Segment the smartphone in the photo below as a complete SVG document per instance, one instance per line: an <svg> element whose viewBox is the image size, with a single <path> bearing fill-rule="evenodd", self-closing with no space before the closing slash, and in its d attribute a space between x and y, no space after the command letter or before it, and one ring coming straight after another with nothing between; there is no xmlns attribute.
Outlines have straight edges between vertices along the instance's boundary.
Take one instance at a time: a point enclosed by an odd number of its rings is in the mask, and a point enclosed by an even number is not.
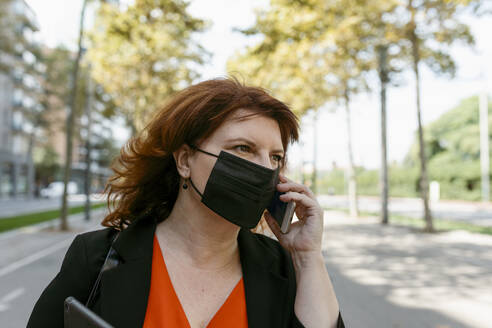
<svg viewBox="0 0 492 328"><path fill-rule="evenodd" d="M289 231L290 225L292 220L296 205L294 201L284 202L279 199L280 195L284 194L283 192L275 191L275 194L270 205L266 208L275 220L276 220L280 227L281 232L285 234Z"/></svg>
<svg viewBox="0 0 492 328"><path fill-rule="evenodd" d="M64 328L113 328L113 326L108 323L78 301L72 296L66 298L64 302Z"/></svg>

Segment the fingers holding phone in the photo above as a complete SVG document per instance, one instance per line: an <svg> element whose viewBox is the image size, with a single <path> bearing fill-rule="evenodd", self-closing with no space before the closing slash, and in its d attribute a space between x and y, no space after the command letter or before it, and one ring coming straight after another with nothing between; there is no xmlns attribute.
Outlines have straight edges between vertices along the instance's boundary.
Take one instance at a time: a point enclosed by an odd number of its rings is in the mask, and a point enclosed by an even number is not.
<svg viewBox="0 0 492 328"><path fill-rule="evenodd" d="M323 211L317 201L315 196L309 188L301 184L293 182L280 174L280 182L277 186L277 192L268 210L271 215L266 217L269 224L272 230L282 244L288 249L294 249L298 251L302 251L321 250L321 243L323 228ZM291 223L294 211L299 221ZM281 227L285 224L284 229Z"/></svg>

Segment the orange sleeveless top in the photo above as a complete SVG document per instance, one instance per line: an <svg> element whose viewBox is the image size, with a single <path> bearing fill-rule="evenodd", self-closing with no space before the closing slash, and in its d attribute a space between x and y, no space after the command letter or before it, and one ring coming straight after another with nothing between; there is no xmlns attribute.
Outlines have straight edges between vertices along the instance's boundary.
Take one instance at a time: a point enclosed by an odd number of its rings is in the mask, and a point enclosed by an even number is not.
<svg viewBox="0 0 492 328"><path fill-rule="evenodd" d="M151 278L151 283L146 313L143 328L190 328L190 325L171 282L157 238L154 236ZM224 303L216 313L207 326L209 328L222 328L229 327L244 328L248 327L243 279L241 278Z"/></svg>

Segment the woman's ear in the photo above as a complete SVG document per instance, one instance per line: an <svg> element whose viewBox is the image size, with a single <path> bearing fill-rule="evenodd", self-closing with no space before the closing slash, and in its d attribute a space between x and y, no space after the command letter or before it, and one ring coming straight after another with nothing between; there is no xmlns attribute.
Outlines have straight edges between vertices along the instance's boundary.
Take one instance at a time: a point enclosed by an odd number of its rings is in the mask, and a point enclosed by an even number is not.
<svg viewBox="0 0 492 328"><path fill-rule="evenodd" d="M192 149L186 144L184 144L177 150L173 153L173 156L176 164L177 170L179 174L182 178L186 179L190 177L190 158L192 154Z"/></svg>

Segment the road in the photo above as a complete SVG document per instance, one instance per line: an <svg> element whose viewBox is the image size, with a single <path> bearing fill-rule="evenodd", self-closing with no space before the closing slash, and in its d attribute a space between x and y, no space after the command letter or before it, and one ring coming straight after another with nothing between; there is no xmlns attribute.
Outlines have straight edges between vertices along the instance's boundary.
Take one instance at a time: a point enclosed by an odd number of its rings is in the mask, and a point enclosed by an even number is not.
<svg viewBox="0 0 492 328"><path fill-rule="evenodd" d="M431 204L432 213L434 217L446 219L463 221L484 226L492 226L492 203L487 203L456 201L441 201ZM5 217L59 208L61 204L61 199L34 199L32 200L0 200L0 218ZM421 218L423 213L421 200L416 198L390 198L389 209L391 213L399 214L417 218ZM346 196L335 196L321 195L317 197L319 201L325 208L336 209L344 209L348 208L348 201ZM379 198L373 197L361 196L359 199L359 206L360 210L370 212L378 212L380 208ZM85 195L74 195L69 197L69 202L71 206L82 205L85 201ZM103 200L103 196L99 194L95 194L91 196L91 201L99 201Z"/></svg>
<svg viewBox="0 0 492 328"><path fill-rule="evenodd" d="M462 221L483 226L492 226L492 203L487 203L456 201L447 201L443 200L435 203L431 203L431 209L433 217L438 218L451 220ZM423 209L422 200L415 198L391 198L389 204L389 209L390 213L398 214L418 218L423 218ZM348 209L348 201L346 196L334 196L322 195L317 198L323 207L331 209ZM380 211L380 202L378 197L371 197L363 196L358 199L359 210L363 211L376 213Z"/></svg>
<svg viewBox="0 0 492 328"><path fill-rule="evenodd" d="M89 222L83 221L83 214L71 215L69 222L72 230L68 232L60 232L57 228L44 229L40 231L31 228L25 228L14 233L8 233L0 234L0 327L4 328L25 327L35 302L43 290L59 270L63 257L76 234L89 230L97 229L105 210L93 211L93 220Z"/></svg>
<svg viewBox="0 0 492 328"><path fill-rule="evenodd" d="M57 209L61 207L61 198L36 198L34 199L4 199L0 200L0 219L6 217L43 211ZM85 204L85 195L70 195L68 198L69 206L75 206ZM95 202L99 202L103 200L102 196L99 194L93 194L91 197L91 201Z"/></svg>

